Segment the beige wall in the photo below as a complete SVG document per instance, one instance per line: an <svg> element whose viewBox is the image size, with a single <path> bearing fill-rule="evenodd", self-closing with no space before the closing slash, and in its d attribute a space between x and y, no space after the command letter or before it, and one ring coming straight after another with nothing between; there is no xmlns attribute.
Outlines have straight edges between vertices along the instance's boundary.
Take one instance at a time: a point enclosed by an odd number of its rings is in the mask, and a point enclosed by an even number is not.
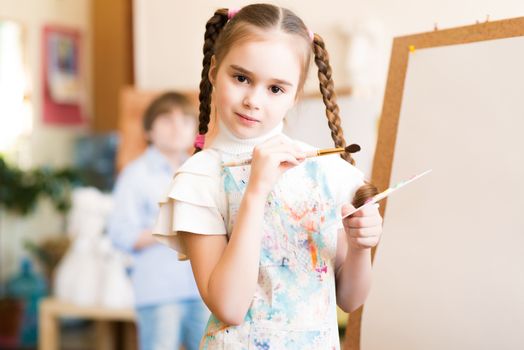
<svg viewBox="0 0 524 350"><path fill-rule="evenodd" d="M335 85L340 87L349 84L344 68L345 44L340 28L347 27L370 20L379 20L383 25L385 34L381 60L378 68L385 84L391 39L395 36L432 30L436 21L441 28L472 24L477 20L484 21L489 13L491 20L524 16L524 0L442 0L424 1L402 0L369 0L365 1L345 0L304 1L297 0L268 1L287 7L296 12L310 28L324 37L330 54L334 72ZM229 1L207 0L179 1L165 0L135 0L134 6L135 40L135 71L136 83L139 87L149 89L173 88L188 89L197 88L201 69L202 48L205 23L216 8L241 6L254 1ZM308 90L315 90L316 83L314 74L308 85Z"/></svg>
<svg viewBox="0 0 524 350"><path fill-rule="evenodd" d="M86 92L86 110L88 117L91 109L89 85L90 81L90 10L90 0L0 0L0 18L16 20L24 26L26 37L25 47L32 88L31 97L34 114L33 119L33 133L25 146L20 149L21 157L25 160L23 165L32 166L45 164L57 167L68 165L72 160L72 149L73 141L77 135L86 131L86 127L51 127L42 125L41 72L41 38L43 25L54 24L75 27L82 33L82 51L80 59L83 63ZM4 277L14 271L17 267L16 263L19 257L25 253L21 243L26 239L37 240L47 235L63 232L62 219L48 203L42 203L37 212L21 220L20 217L4 214L0 218L0 239L2 264L0 277Z"/></svg>
<svg viewBox="0 0 524 350"><path fill-rule="evenodd" d="M32 87L31 96L34 114L33 128L34 132L30 144L30 164L47 164L59 166L66 165L71 162L71 146L73 138L79 133L83 131L83 127L50 127L42 125L41 74L41 32L44 25L55 24L73 27L79 29L82 35L82 48L81 59L83 63L85 86L89 88L90 64L90 32L89 23L90 11L89 0L60 1L54 0L0 0L0 17L16 20L23 25L26 33L26 50ZM85 96L87 116L91 112L90 91L87 91Z"/></svg>

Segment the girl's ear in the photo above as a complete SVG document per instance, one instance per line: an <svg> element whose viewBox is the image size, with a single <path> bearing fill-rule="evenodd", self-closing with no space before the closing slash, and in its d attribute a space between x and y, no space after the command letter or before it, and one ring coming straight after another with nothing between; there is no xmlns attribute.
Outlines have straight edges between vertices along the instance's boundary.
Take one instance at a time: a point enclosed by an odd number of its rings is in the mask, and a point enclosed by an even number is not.
<svg viewBox="0 0 524 350"><path fill-rule="evenodd" d="M212 85L214 85L215 81L216 73L216 60L214 54L211 58L210 64L210 68L208 72L208 78Z"/></svg>

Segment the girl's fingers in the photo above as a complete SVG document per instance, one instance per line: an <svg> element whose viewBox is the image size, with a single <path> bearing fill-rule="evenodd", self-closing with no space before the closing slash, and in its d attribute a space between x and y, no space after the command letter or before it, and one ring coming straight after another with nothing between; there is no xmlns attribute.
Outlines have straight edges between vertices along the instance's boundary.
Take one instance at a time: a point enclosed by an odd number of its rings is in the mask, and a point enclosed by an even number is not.
<svg viewBox="0 0 524 350"><path fill-rule="evenodd" d="M359 238L372 237L376 237L380 236L381 232L381 227L377 226L373 227L365 228L353 229L349 229L349 231L348 235L351 237Z"/></svg>
<svg viewBox="0 0 524 350"><path fill-rule="evenodd" d="M305 153L302 148L297 142L293 141L286 137L281 135L278 135L271 138L265 142L255 147L261 149L287 150L292 151L299 153Z"/></svg>
<svg viewBox="0 0 524 350"><path fill-rule="evenodd" d="M302 147L295 142L294 141L291 145L292 148L296 157L297 157L300 159L304 159L306 156L307 152L302 149Z"/></svg>
<svg viewBox="0 0 524 350"><path fill-rule="evenodd" d="M379 241L378 237L368 237L364 238L350 237L348 242L352 245L362 249L375 247L378 243Z"/></svg>
<svg viewBox="0 0 524 350"><path fill-rule="evenodd" d="M383 218L379 215L371 215L373 216L356 217L352 216L348 218L344 219L346 223L346 225L350 228L366 228L370 227L379 226L383 223Z"/></svg>
<svg viewBox="0 0 524 350"><path fill-rule="evenodd" d="M300 164L300 160L299 162L294 155L287 152L275 152L270 155L270 157L274 163L274 164L279 165L283 163L288 163L295 166Z"/></svg>
<svg viewBox="0 0 524 350"><path fill-rule="evenodd" d="M281 135L277 135L269 139L263 143L257 146L257 148L269 149L272 148L282 146L289 146L296 150L297 151L301 151L301 149L297 143Z"/></svg>
<svg viewBox="0 0 524 350"><path fill-rule="evenodd" d="M356 208L352 205L348 203L342 206L341 213L343 217L345 216ZM353 217L353 216L354 215L350 216Z"/></svg>
<svg viewBox="0 0 524 350"><path fill-rule="evenodd" d="M363 217L367 216L380 215L378 210L379 206L379 204L377 203L375 203L364 208L351 215L351 217Z"/></svg>
<svg viewBox="0 0 524 350"><path fill-rule="evenodd" d="M269 159L276 158L280 159L284 159L290 163L294 165L299 165L304 159L302 153L296 152L293 148L288 145L275 145L259 151L259 155L262 155L262 157L266 157ZM282 160L277 163L280 163L285 160Z"/></svg>
<svg viewBox="0 0 524 350"><path fill-rule="evenodd" d="M292 154L297 159L301 159L305 158L306 153L296 146L290 143L286 143L282 144L278 144L267 147L265 150L270 153L277 152L286 152Z"/></svg>

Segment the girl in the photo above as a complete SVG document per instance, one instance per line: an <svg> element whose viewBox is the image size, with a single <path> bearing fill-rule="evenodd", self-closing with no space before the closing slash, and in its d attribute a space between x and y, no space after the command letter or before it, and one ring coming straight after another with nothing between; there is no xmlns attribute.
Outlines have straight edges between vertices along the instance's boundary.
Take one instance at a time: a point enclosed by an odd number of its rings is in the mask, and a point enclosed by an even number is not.
<svg viewBox="0 0 524 350"><path fill-rule="evenodd" d="M316 62L329 125L336 147L345 146L334 96L328 57L321 37L310 32L301 20L289 10L265 4L246 6L239 11L217 10L206 26L202 80L200 86L199 135L196 142L196 153L178 170L164 199L154 232L160 240L176 249L182 258L189 258L202 298L212 312L200 347L205 349L339 349L336 303L348 313L362 305L369 290L371 269L371 248L379 242L382 220L376 207L362 211L342 221L341 216L353 207L345 203L359 205L376 193L374 187L364 183L363 174L355 168L350 154L343 155L347 162L336 155L305 159L305 152L314 148L282 135L283 118L296 101L303 87L312 52ZM210 118L211 92L213 91L219 130L213 141L202 150ZM222 167L222 163L253 157L250 166Z"/></svg>

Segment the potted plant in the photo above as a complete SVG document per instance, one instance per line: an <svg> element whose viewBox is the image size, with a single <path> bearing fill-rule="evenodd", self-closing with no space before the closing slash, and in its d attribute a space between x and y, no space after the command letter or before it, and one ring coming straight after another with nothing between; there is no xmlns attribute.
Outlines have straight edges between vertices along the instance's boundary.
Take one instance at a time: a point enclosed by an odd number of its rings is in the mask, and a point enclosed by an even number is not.
<svg viewBox="0 0 524 350"><path fill-rule="evenodd" d="M71 169L55 170L46 167L25 171L8 164L0 155L0 223L2 213L8 211L24 217L32 212L41 198L48 198L56 209L61 213L66 213L70 206L70 194L73 187L81 184L81 179L77 172ZM19 336L24 316L24 310L25 296L8 294L6 288L0 283L0 323L0 346L12 347L19 345ZM40 245L26 242L26 248L44 262L48 261L51 265L56 264L56 251L63 249L63 244L58 246L48 242ZM2 245L2 234L0 230L0 249ZM44 264L48 277L51 272ZM52 252L48 251L49 246L56 249ZM0 254L0 263L3 258Z"/></svg>

